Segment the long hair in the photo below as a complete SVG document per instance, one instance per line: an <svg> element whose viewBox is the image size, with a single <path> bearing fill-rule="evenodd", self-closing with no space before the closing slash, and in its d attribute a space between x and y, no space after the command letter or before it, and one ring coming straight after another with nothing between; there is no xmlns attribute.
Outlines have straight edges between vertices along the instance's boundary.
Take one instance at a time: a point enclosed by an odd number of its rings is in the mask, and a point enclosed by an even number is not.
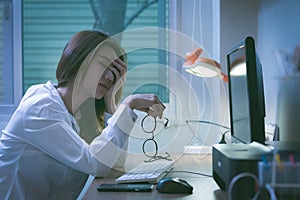
<svg viewBox="0 0 300 200"><path fill-rule="evenodd" d="M73 87L74 82L82 64L86 58L97 46L105 41L108 44L114 49L119 56L122 61L126 63L126 58L125 51L119 46L115 40L111 38L102 31L89 30L85 30L77 33L72 37L66 45L62 53L61 58L58 64L56 71L56 76L58 83L58 87L62 87L67 86ZM80 128L80 134L87 142L91 142L102 130L104 127L104 113L106 110L104 99L97 100L93 98L89 98L80 106L78 110L73 113L79 124ZM116 104L120 101L122 92L122 87L116 92L115 98ZM96 118L90 114L92 113L96 113Z"/></svg>

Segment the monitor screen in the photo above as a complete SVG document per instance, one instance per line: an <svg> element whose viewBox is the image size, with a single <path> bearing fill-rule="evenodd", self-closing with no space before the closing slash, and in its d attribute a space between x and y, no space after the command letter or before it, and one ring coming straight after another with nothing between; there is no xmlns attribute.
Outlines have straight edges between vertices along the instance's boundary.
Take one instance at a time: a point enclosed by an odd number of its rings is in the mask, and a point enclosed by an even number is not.
<svg viewBox="0 0 300 200"><path fill-rule="evenodd" d="M264 120L265 116L265 106L264 97L263 80L261 64L258 57L255 47L254 39L251 37L247 37L247 38L231 49L227 55L227 62L229 82L229 94L230 116L232 143L250 143L254 141L261 143L265 143L265 124Z"/></svg>

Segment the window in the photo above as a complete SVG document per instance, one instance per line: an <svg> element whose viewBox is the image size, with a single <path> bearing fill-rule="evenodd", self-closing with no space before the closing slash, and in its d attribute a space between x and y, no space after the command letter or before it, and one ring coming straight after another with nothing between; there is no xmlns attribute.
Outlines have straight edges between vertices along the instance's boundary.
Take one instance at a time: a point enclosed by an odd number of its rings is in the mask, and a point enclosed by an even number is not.
<svg viewBox="0 0 300 200"><path fill-rule="evenodd" d="M128 65L129 69L127 75L127 83L124 89L124 94L126 95L133 93L155 93L165 102L169 102L168 79L168 70L166 66L167 62L167 41L167 35L162 35L156 28L167 28L168 24L168 6L167 1L161 0L144 10L142 15L133 22L125 31L122 42L122 46L127 50L128 48ZM135 12L137 9L127 9L131 12Z"/></svg>
<svg viewBox="0 0 300 200"><path fill-rule="evenodd" d="M182 120L194 118L209 119L213 121L223 121L226 117L225 109L227 105L223 87L216 79L204 80L186 74L181 68L184 55L194 47L203 45L213 58L219 61L220 55L220 23L219 0L215 1L196 0L187 2L183 0L170 1L166 0L127 0L125 20L129 20L133 13L138 13L125 31L127 32L145 27L164 27L179 33L179 37L174 38L171 34L162 36L155 32L143 32L143 34L131 34L124 36L121 44L124 48L131 49L128 53L129 63L129 71L124 94L126 95L137 92L154 92L165 102L169 102L171 114L174 115L174 120ZM55 80L55 70L62 51L69 38L77 32L84 29L93 29L95 18L89 2L98 0L0 0L0 123L7 121L10 115L16 107L27 88L33 84L44 83L48 80ZM133 49L137 46L142 45L146 46L153 43L165 46L161 49L153 48L145 48ZM138 12L142 2L155 2L141 12ZM186 36L196 40L193 44L185 42ZM189 98L192 88L197 98ZM198 112L195 105L200 103ZM219 105L218 100L222 100L223 105ZM181 80L185 80L185 85L181 84ZM170 74L179 72L176 76ZM116 1L105 0L110 3ZM191 103L190 99L197 99ZM3 114L7 115L3 121ZM165 43L170 39L171 43ZM175 51L170 53L168 49ZM0 128L4 127L0 124Z"/></svg>
<svg viewBox="0 0 300 200"><path fill-rule="evenodd" d="M12 104L13 102L13 97L12 90L10 90L10 85L14 84L13 83L13 79L12 74L13 76L12 59L12 24L12 17L11 2L9 1L1 1L0 6L0 11L1 15L0 26L0 100L1 104Z"/></svg>
<svg viewBox="0 0 300 200"><path fill-rule="evenodd" d="M0 118L2 121L2 114L9 114L13 112L21 97L22 69L21 29L21 19L20 0L10 1L12 0L4 0L0 2L0 111L1 115Z"/></svg>
<svg viewBox="0 0 300 200"><path fill-rule="evenodd" d="M21 0L2 0L0 3L0 131L4 128L10 117L10 116L14 111L20 100L22 96L22 50L21 46L22 42L21 40L22 36L21 27Z"/></svg>
<svg viewBox="0 0 300 200"><path fill-rule="evenodd" d="M33 84L42 83L48 80L56 81L55 72L61 53L65 45L72 35L81 30L92 29L96 21L92 10L91 1L83 0L70 0L66 1L56 0L23 0L23 30L24 44L23 48L24 52L24 91ZM166 54L162 51L155 49L138 49L128 53L128 64L129 72L127 77L126 86L123 91L124 96L136 92L154 92L166 101L168 100L168 96L165 87L167 79L167 71L157 63L165 64L166 60ZM166 0L159 0L149 6L136 16L125 31L143 27L161 27L165 27L167 17ZM157 38L157 33L149 33L146 35L140 35L132 34L130 37L121 39L121 44L126 49L142 42L159 42ZM136 14L143 5L144 1L136 0L128 0L126 6L125 22L130 20L132 16ZM143 68L142 73L136 71L137 68ZM142 83L142 81L147 80L149 84ZM97 0L93 0L96 4Z"/></svg>

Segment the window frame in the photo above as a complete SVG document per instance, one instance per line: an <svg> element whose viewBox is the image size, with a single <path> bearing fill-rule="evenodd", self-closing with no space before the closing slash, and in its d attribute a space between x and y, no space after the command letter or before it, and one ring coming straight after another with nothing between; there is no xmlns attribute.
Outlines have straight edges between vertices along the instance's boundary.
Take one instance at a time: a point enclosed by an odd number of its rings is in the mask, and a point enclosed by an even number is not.
<svg viewBox="0 0 300 200"><path fill-rule="evenodd" d="M11 115L14 111L18 105L22 97L23 93L23 76L22 43L22 0L6 0L5 3L10 3L10 8L9 15L11 16L10 21L8 26L13 26L8 30L12 31L11 35L12 52L10 56L9 60L11 60L11 65L13 66L13 70L4 70L5 73L4 76L12 77L13 79L12 84L7 83L3 82L3 87L13 92L9 94L12 95L12 103L0 104L0 113L4 115ZM4 33L7 34L9 33Z"/></svg>

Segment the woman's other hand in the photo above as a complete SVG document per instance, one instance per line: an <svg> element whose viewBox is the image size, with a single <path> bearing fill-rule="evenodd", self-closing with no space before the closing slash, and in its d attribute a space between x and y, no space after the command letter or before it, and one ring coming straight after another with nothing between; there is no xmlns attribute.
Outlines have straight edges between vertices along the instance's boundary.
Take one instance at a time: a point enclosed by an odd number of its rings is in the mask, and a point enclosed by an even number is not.
<svg viewBox="0 0 300 200"><path fill-rule="evenodd" d="M150 116L162 118L163 113L166 107L165 106L159 99L156 95L152 94L135 94L127 97L123 102L126 105L132 109L143 111L149 114Z"/></svg>

